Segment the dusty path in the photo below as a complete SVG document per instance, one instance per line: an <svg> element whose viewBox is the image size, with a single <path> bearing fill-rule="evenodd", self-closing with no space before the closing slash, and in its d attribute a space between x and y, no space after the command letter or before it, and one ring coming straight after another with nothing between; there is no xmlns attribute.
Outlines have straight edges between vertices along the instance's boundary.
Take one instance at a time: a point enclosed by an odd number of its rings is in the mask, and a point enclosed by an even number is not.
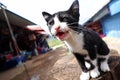
<svg viewBox="0 0 120 80"><path fill-rule="evenodd" d="M80 68L76 60L73 55L68 54L68 52L66 48L64 47L59 47L61 48L57 48L56 50L51 51L48 53L35 57L34 58L34 59L26 63L27 65L26 64L28 71L28 72L31 77L36 75L39 76L40 80L79 80L80 70ZM28 79L28 77L26 73L26 72L21 73L23 74L18 75L13 79L10 80L24 80Z"/></svg>

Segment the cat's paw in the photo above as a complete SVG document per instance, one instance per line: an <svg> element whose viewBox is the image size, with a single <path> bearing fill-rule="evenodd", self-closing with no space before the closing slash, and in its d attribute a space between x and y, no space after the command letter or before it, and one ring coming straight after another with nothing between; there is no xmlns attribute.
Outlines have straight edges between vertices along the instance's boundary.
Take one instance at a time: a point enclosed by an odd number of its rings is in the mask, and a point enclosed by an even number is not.
<svg viewBox="0 0 120 80"><path fill-rule="evenodd" d="M94 69L90 71L90 76L93 78L95 78L99 76L100 74L100 73L97 68Z"/></svg>
<svg viewBox="0 0 120 80"><path fill-rule="evenodd" d="M80 80L89 80L90 78L89 72L82 72L82 74L80 76Z"/></svg>
<svg viewBox="0 0 120 80"><path fill-rule="evenodd" d="M91 65L89 64L91 63L85 62L85 65L87 69L90 69Z"/></svg>
<svg viewBox="0 0 120 80"><path fill-rule="evenodd" d="M109 64L108 66L107 62L102 62L100 67L103 72L105 72L110 71Z"/></svg>

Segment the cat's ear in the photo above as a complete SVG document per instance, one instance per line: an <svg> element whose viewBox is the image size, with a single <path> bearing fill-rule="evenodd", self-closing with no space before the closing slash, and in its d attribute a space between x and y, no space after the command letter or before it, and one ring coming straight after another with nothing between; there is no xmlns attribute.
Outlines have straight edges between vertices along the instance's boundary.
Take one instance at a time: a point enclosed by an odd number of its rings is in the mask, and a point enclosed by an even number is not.
<svg viewBox="0 0 120 80"><path fill-rule="evenodd" d="M79 17L79 4L78 0L75 0L72 4L68 11L69 11L69 13L76 17Z"/></svg>
<svg viewBox="0 0 120 80"><path fill-rule="evenodd" d="M44 18L46 21L47 23L49 21L52 15L46 12L42 12L42 14Z"/></svg>

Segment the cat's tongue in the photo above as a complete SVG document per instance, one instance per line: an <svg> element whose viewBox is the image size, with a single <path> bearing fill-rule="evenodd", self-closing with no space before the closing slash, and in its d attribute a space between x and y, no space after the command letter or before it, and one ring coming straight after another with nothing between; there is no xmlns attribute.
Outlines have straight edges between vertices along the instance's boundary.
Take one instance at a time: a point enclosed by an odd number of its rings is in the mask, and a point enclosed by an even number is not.
<svg viewBox="0 0 120 80"><path fill-rule="evenodd" d="M63 38L64 40L65 34L64 32L58 32L57 35L59 38L60 39L62 40Z"/></svg>

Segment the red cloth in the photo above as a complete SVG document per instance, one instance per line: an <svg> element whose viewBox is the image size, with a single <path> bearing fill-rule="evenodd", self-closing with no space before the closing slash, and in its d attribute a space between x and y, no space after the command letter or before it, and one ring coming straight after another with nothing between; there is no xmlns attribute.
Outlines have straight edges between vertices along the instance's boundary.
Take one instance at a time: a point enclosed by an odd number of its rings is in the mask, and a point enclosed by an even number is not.
<svg viewBox="0 0 120 80"><path fill-rule="evenodd" d="M39 47L38 46L37 50L40 51L43 49Z"/></svg>
<svg viewBox="0 0 120 80"><path fill-rule="evenodd" d="M6 60L10 60L13 56L12 54L8 54L7 56L6 54Z"/></svg>

